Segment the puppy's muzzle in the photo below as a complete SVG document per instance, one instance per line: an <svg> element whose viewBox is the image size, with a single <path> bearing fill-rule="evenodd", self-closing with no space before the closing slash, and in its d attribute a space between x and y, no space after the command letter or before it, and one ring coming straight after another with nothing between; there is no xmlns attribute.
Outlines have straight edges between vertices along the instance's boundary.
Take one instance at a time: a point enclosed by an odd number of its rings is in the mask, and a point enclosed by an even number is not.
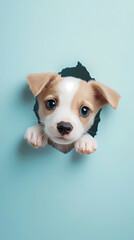
<svg viewBox="0 0 134 240"><path fill-rule="evenodd" d="M57 128L59 132L62 136L66 134L68 134L72 131L73 127L71 124L72 123L62 121L57 124Z"/></svg>

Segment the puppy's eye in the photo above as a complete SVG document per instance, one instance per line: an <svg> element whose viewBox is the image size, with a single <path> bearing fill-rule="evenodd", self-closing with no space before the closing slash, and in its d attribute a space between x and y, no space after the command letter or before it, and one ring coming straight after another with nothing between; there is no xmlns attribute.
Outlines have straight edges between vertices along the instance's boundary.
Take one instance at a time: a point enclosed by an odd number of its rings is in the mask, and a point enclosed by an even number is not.
<svg viewBox="0 0 134 240"><path fill-rule="evenodd" d="M82 106L80 109L80 115L83 117L87 117L89 115L90 111L90 109L86 106Z"/></svg>
<svg viewBox="0 0 134 240"><path fill-rule="evenodd" d="M55 109L56 107L56 100L52 99L48 100L46 102L46 108L49 110Z"/></svg>

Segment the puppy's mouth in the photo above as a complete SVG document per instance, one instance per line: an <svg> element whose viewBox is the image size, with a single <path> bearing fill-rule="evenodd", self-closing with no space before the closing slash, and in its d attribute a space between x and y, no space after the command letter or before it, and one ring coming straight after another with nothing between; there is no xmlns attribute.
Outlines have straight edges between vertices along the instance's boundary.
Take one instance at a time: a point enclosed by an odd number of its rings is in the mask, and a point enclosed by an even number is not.
<svg viewBox="0 0 134 240"><path fill-rule="evenodd" d="M62 137L55 137L58 138L56 139L67 140L66 138Z"/></svg>
<svg viewBox="0 0 134 240"><path fill-rule="evenodd" d="M51 139L55 142L61 144L69 144L73 142L73 139L68 138L64 136L56 136L52 138Z"/></svg>
<svg viewBox="0 0 134 240"><path fill-rule="evenodd" d="M54 138L58 139L56 140L60 140L67 141L67 142L71 140L72 139L68 139L67 137L62 136L58 136Z"/></svg>

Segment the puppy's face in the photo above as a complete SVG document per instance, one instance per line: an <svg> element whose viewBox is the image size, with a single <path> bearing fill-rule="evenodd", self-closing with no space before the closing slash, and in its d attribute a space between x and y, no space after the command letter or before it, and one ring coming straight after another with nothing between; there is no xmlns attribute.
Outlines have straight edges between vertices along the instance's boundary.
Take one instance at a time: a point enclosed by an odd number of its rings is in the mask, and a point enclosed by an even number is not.
<svg viewBox="0 0 134 240"><path fill-rule="evenodd" d="M62 78L59 74L52 74L38 75L33 74L28 76L28 80L32 91L37 97L39 104L39 115L41 123L44 125L44 130L48 137L54 142L61 144L69 144L74 142L78 139L93 125L94 119L97 113L101 107L108 103L112 105L113 108L116 108L119 99L119 95L113 90L99 83L92 81L88 83L80 79L72 77L66 77Z"/></svg>
<svg viewBox="0 0 134 240"><path fill-rule="evenodd" d="M97 109L93 107L93 92L86 82L76 78L70 77L66 77L64 78L58 78L54 81L51 81L42 91L38 96L39 108L39 114L41 121L45 127L45 131L49 138L53 140L54 142L62 144L66 144L71 143L75 141L85 132L90 128L93 123L95 116L97 112Z"/></svg>

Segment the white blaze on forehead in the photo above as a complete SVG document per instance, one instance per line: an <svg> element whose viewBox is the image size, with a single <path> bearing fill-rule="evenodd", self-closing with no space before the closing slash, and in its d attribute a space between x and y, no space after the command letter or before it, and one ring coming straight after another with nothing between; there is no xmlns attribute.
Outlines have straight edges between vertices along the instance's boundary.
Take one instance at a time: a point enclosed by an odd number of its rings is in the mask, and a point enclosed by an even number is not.
<svg viewBox="0 0 134 240"><path fill-rule="evenodd" d="M60 94L60 105L64 105L64 108L68 108L69 106L69 109L74 96L76 93L78 89L80 81L80 79L72 77L64 77L62 81L60 83L58 87Z"/></svg>

